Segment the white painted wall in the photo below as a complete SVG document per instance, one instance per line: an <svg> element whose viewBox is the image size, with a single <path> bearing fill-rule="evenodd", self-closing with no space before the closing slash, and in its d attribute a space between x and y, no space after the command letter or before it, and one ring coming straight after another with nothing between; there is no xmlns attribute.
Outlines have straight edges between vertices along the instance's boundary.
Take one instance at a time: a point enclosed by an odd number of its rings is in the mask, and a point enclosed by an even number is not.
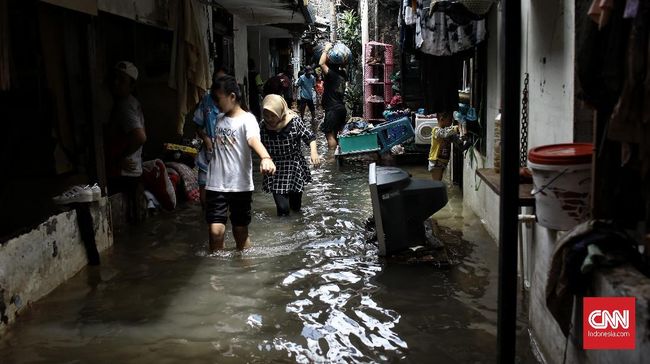
<svg viewBox="0 0 650 364"><path fill-rule="evenodd" d="M247 24L239 16L233 16L233 28L234 32L233 36L234 50L235 76L239 84L243 84L244 80L248 73L248 49L247 45L248 39L248 31Z"/></svg>
<svg viewBox="0 0 650 364"><path fill-rule="evenodd" d="M531 100L529 110L530 117L529 128L529 148L547 144L573 142L574 87L575 35L575 22L574 3L561 0L525 0L522 2L523 36L522 72L528 71L530 75L529 98Z"/></svg>
<svg viewBox="0 0 650 364"><path fill-rule="evenodd" d="M365 60L365 44L369 41L368 22L368 0L360 0L359 4L360 10L360 18L362 49L362 60ZM366 77L365 72L365 67L363 67L363 79L365 80Z"/></svg>

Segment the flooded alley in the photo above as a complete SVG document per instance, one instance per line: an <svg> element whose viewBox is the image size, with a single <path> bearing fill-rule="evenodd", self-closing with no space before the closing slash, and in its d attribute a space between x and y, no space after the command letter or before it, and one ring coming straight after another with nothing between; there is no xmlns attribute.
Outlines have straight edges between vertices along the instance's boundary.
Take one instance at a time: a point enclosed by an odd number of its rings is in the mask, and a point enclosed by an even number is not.
<svg viewBox="0 0 650 364"><path fill-rule="evenodd" d="M488 363L495 362L497 303L497 248L476 217L463 206L459 190L451 187L449 204L436 215L455 263L450 270L438 270L429 265L390 264L377 257L377 246L365 242L364 225L371 212L366 166L340 168L331 160L313 173L315 182L307 187L303 213L286 218L276 217L272 197L255 191L254 214L251 232L254 247L242 254L234 252L232 236L227 236L228 251L214 255L207 255L206 231L199 206L187 206L172 213L163 213L117 236L114 248L102 257L101 267L88 267L32 307L0 342L0 363L156 363L335 362ZM428 178L424 167L408 168L414 177ZM520 344L527 348L527 336L523 322ZM256 186L262 178L256 174Z"/></svg>

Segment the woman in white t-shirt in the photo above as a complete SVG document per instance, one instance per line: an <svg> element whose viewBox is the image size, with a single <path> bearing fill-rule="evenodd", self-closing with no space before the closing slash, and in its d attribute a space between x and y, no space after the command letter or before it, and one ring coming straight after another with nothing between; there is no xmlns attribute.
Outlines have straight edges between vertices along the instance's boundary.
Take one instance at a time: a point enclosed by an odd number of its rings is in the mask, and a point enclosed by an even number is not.
<svg viewBox="0 0 650 364"><path fill-rule="evenodd" d="M251 211L252 193L254 189L252 173L252 149L262 158L260 168L262 174L274 174L276 168L268 152L261 142L259 125L254 115L242 109L241 104L242 95L235 78L231 76L220 77L212 86L211 95L221 111L216 123L214 151L208 169L208 176L206 186L206 220L209 225L209 248L211 252L224 249L225 225L229 214L232 224L237 249L242 250L250 246L248 229L251 219Z"/></svg>

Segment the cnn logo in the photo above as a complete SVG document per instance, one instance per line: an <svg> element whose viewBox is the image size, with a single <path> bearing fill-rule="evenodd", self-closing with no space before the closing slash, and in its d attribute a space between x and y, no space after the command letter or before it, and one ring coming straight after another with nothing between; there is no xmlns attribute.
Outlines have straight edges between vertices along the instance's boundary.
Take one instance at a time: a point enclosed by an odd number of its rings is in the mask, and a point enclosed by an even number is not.
<svg viewBox="0 0 650 364"><path fill-rule="evenodd" d="M629 310L621 310L623 311L615 310L611 311L605 310L594 310L589 314L588 319L589 324L595 329L605 329L607 328L618 329L620 324L621 328L628 329L629 327Z"/></svg>
<svg viewBox="0 0 650 364"><path fill-rule="evenodd" d="M583 349L635 349L635 297L585 297L583 300Z"/></svg>

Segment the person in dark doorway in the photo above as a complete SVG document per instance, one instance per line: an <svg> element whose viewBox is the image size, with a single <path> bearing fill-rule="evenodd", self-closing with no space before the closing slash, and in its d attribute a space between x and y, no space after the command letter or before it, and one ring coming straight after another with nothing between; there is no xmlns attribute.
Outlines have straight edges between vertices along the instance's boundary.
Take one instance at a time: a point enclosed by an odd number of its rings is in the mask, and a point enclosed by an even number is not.
<svg viewBox="0 0 650 364"><path fill-rule="evenodd" d="M324 91L322 99L322 106L325 111L325 117L320 129L326 136L329 149L335 149L337 146L337 133L340 132L345 124L347 113L344 102L344 97L346 86L346 73L339 65L327 65L327 53L332 47L332 43L327 43L322 53L319 63L322 70L324 83Z"/></svg>
<svg viewBox="0 0 650 364"><path fill-rule="evenodd" d="M263 101L263 124L261 128L261 140L276 164L277 170L274 175L266 175L263 179L263 188L264 192L273 194L278 216L288 216L291 210L300 211L302 203L302 196L304 185L312 181L310 171L301 149L302 142L310 146L311 163L315 167L320 166L320 158L317 151L316 135L303 122L301 118L294 112L290 110L286 102L281 96L272 94L265 97Z"/></svg>
<svg viewBox="0 0 650 364"><path fill-rule="evenodd" d="M251 213L252 193L254 189L252 173L252 149L261 157L260 171L263 175L275 173L276 167L265 147L261 142L259 124L253 115L241 108L242 98L241 91L235 78L231 76L220 77L212 86L211 95L222 112L217 120L214 152L208 166L208 176L206 186L206 220L209 225L209 248L211 252L224 249L225 224L230 216L237 249L242 250L250 246L248 227L251 221Z"/></svg>
<svg viewBox="0 0 650 364"><path fill-rule="evenodd" d="M109 194L120 192L125 193L127 198L127 220L134 222L140 221L141 215L139 205L139 192L143 193L140 179L142 174L142 148L147 139L142 109L140 103L133 95L138 77L138 70L133 63L126 61L120 61L114 66L111 87L114 100L112 111L106 134L107 139L106 144L107 150L106 157Z"/></svg>
<svg viewBox="0 0 650 364"><path fill-rule="evenodd" d="M284 98L288 105L291 105L293 101L292 96L292 83L290 77L284 72L280 72L275 76L271 77L264 85L263 92L264 97L271 94L279 95Z"/></svg>
<svg viewBox="0 0 650 364"><path fill-rule="evenodd" d="M278 75L282 78L283 89L284 93L283 96L289 107L292 108L294 103L294 94L292 85L294 81L292 68L290 67Z"/></svg>
<svg viewBox="0 0 650 364"><path fill-rule="evenodd" d="M193 117L193 121L196 125L197 129L196 133L203 143L201 149L198 154L196 159L196 163L198 167L198 180L200 191L200 198L201 204L205 209L205 188L207 177L208 164L213 153L213 148L215 133L216 121L220 111L209 92L207 92L195 110ZM215 83L217 79L226 75L225 67L216 67L211 81Z"/></svg>
<svg viewBox="0 0 650 364"><path fill-rule="evenodd" d="M248 61L248 89L249 101L248 103L250 111L255 116L258 121L261 120L260 96L264 83L259 73L255 69L255 63L251 58Z"/></svg>
<svg viewBox="0 0 650 364"><path fill-rule="evenodd" d="M315 110L314 99L316 79L313 74L313 69L309 66L307 66L303 75L300 76L297 81L299 97L298 103L301 120L304 120L305 107L308 107L311 115L311 125L313 130L317 131L318 123L316 119Z"/></svg>

